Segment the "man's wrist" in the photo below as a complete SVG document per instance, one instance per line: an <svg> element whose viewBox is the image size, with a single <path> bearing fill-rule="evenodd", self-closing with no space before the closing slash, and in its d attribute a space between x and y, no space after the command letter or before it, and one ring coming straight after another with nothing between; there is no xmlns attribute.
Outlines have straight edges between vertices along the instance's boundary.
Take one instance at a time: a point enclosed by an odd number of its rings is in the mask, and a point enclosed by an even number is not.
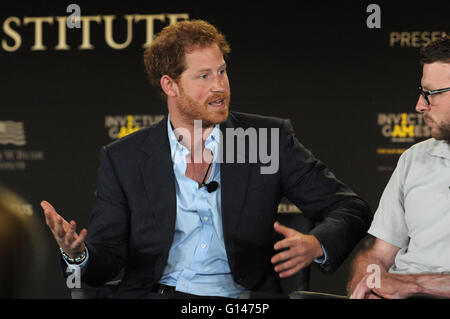
<svg viewBox="0 0 450 319"><path fill-rule="evenodd" d="M315 243L316 247L316 253L313 255L315 256L314 260L316 263L323 264L327 259L327 254L323 246L320 242L314 235L310 235Z"/></svg>
<svg viewBox="0 0 450 319"><path fill-rule="evenodd" d="M322 255L314 259L314 263L315 262L321 265L325 264L327 262L328 258L325 248L324 249L323 245L319 245L321 246L322 254Z"/></svg>
<svg viewBox="0 0 450 319"><path fill-rule="evenodd" d="M74 264L77 265L83 263L85 260L87 255L86 252L86 246L83 250L82 253L78 256L73 258L66 254L62 248L60 246L60 251L62 256L64 260L70 264Z"/></svg>

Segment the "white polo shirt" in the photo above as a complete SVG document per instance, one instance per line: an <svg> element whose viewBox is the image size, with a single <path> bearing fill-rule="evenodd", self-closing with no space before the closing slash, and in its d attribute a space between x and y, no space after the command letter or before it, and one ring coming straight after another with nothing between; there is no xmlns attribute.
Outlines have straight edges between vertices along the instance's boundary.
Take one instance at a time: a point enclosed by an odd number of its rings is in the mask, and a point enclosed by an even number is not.
<svg viewBox="0 0 450 319"><path fill-rule="evenodd" d="M371 226L368 232L372 235L400 248L394 264L388 272L399 273L441 273L450 271L450 145L445 141L440 141L433 138L414 145L402 154L395 170L383 193Z"/></svg>

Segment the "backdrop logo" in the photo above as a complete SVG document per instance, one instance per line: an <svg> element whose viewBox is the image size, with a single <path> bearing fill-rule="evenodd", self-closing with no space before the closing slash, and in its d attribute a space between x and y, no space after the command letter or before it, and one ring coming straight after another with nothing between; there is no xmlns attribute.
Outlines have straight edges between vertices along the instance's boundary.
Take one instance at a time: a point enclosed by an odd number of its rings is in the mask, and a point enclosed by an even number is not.
<svg viewBox="0 0 450 319"><path fill-rule="evenodd" d="M119 50L127 48L132 42L136 27L144 28L146 36L142 47L147 48L151 43L155 34L155 28L156 24L164 26L174 24L179 21L189 19L189 13L147 14L126 14L121 17L114 15L103 15L79 16L75 13L68 16L57 16L25 17L11 16L6 18L1 24L3 33L7 37L1 38L1 47L4 51L13 52L19 50L22 46L23 39L22 34L30 32L29 28L34 29L33 35L34 35L33 43L24 43L24 45L31 46L32 51L47 51L46 40L57 38L58 40L57 44L53 49L57 51L62 50L71 50L71 45L75 45L80 50L92 50L95 48L92 42L92 38L98 39L99 32L92 29L98 30L97 24L103 29L104 41L112 49ZM81 43L69 43L68 36L72 36L74 33L81 34ZM121 42L116 41L117 37L122 34L126 34L126 38ZM76 28L70 28L73 24ZM126 21L117 21L122 19ZM77 23L80 27L76 27Z"/></svg>
<svg viewBox="0 0 450 319"><path fill-rule="evenodd" d="M290 202L281 202L278 207L278 213L301 213L301 210L294 204Z"/></svg>
<svg viewBox="0 0 450 319"><path fill-rule="evenodd" d="M416 31L412 32L406 31L401 32L397 31L395 32L390 32L389 37L389 43L390 47L402 47L400 48L406 47L419 48L427 45L431 42L446 36L446 35L450 35L450 32L444 31Z"/></svg>
<svg viewBox="0 0 450 319"><path fill-rule="evenodd" d="M12 204L14 205L10 205L10 208L18 214L25 216L32 216L33 214L33 209L32 205L28 204Z"/></svg>
<svg viewBox="0 0 450 319"><path fill-rule="evenodd" d="M414 113L378 113L378 124L381 129L381 133L383 137L390 139L391 142L407 142L414 143L416 138L430 137L430 128L424 121L422 114Z"/></svg>
<svg viewBox="0 0 450 319"><path fill-rule="evenodd" d="M40 161L44 159L44 152L39 150L27 150L22 147L26 145L25 132L25 127L24 122L8 121L0 121L0 145L8 145L8 148L0 149L0 171L7 171L26 170L28 162Z"/></svg>
<svg viewBox="0 0 450 319"><path fill-rule="evenodd" d="M0 144L6 145L7 144L11 144L19 146L22 146L26 144L24 124L23 122L7 121L0 121Z"/></svg>
<svg viewBox="0 0 450 319"><path fill-rule="evenodd" d="M105 118L105 128L108 129L108 137L114 140L121 138L139 130L157 123L163 119L164 115L130 115L107 115Z"/></svg>
<svg viewBox="0 0 450 319"><path fill-rule="evenodd" d="M391 143L391 147L381 147L377 148L377 154L384 155L400 155L408 148L396 146L400 143L407 143L411 144L416 143L418 138L429 138L431 135L430 127L424 121L422 114L416 113L378 113L378 119L377 123L380 128L381 135Z"/></svg>

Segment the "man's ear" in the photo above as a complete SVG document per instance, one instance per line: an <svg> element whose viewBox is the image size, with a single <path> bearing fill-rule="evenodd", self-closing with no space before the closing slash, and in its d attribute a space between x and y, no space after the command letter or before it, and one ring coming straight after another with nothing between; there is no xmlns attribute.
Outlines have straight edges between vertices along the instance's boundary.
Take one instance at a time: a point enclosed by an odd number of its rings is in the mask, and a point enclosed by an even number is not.
<svg viewBox="0 0 450 319"><path fill-rule="evenodd" d="M178 95L178 86L175 80L170 77L171 76L165 75L161 77L160 82L162 90L163 90L168 97L174 97Z"/></svg>

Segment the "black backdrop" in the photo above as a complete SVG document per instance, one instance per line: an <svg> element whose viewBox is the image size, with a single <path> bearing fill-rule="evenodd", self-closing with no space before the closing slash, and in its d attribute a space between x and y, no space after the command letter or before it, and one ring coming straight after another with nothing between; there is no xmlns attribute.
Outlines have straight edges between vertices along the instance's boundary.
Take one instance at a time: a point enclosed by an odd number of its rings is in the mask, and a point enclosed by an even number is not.
<svg viewBox="0 0 450 319"><path fill-rule="evenodd" d="M240 111L291 118L299 139L341 179L367 200L374 210L401 152L413 144L429 137L429 132L414 111L420 75L418 60L419 47L449 31L450 1L426 2L419 7L411 2L374 1L380 8L380 28L369 28L366 20L374 11L367 12L370 1L350 1L338 4L293 2L273 2L209 3L195 2L180 4L151 1L75 1L3 1L0 7L0 181L31 203L29 208L40 219L50 247L45 282L37 296L44 298L67 298L68 292L58 266L57 247L47 229L38 203L44 199L52 203L64 217L77 220L80 226L87 226L95 188L98 153L101 146L114 140L121 129L143 127L161 118L167 109L148 84L142 63L143 46L147 38L145 21L132 22L132 40L127 47L119 50L110 47L105 40L105 16L114 15L113 38L118 44L127 40L127 27L125 15L164 14L163 21L155 20L154 33L169 23L169 14L185 14L191 19L204 19L214 24L227 36L232 48L228 68L232 91L231 109ZM72 2L81 7L81 15L99 17L100 22L90 22L90 39L93 49L79 49L83 39L82 29L66 29L67 50L55 49L59 42L57 17L68 15L66 8ZM348 260L334 275L325 275L313 268L311 290L344 294L348 268ZM39 22L25 22L26 17L45 17L54 23L42 23L42 33L36 32ZM40 50L33 49L40 37L45 48Z"/></svg>

